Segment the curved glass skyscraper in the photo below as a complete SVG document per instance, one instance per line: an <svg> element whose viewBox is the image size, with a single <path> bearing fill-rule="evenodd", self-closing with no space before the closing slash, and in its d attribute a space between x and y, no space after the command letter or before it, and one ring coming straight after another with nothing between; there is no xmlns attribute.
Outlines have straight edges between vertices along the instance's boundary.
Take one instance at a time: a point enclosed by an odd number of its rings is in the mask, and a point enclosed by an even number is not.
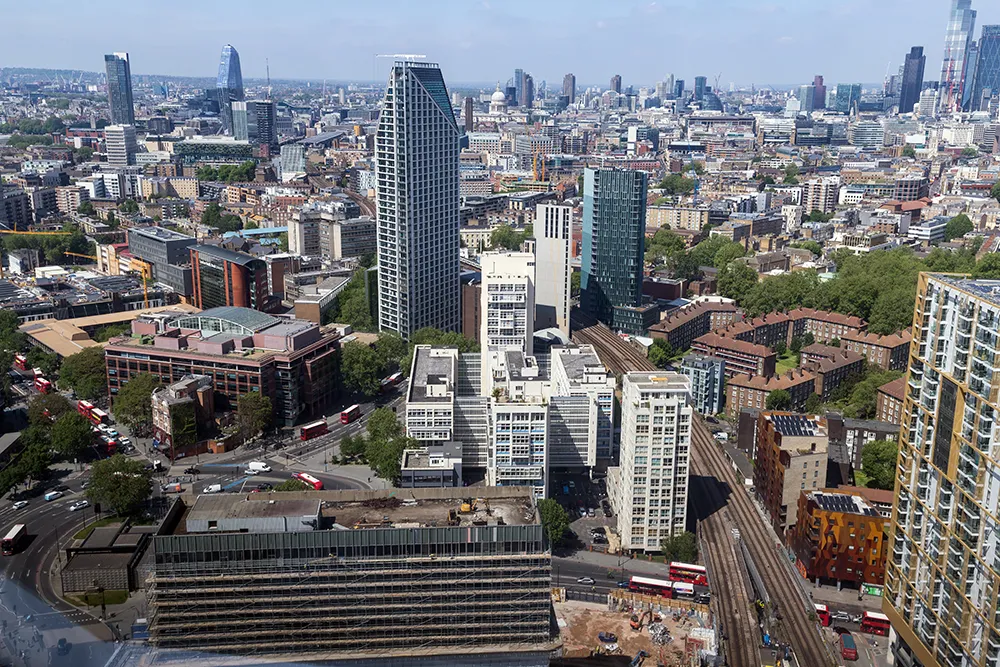
<svg viewBox="0 0 1000 667"><path fill-rule="evenodd" d="M245 100L239 55L236 49L228 44L223 47L220 62L217 84L219 104L223 130L227 134L233 134L233 117L232 102Z"/></svg>
<svg viewBox="0 0 1000 667"><path fill-rule="evenodd" d="M965 97L965 90L969 68L969 51L976 20L976 11L971 9L971 0L953 0L946 35L940 87L942 98L941 108L947 113L961 108ZM971 79L967 82L971 85Z"/></svg>

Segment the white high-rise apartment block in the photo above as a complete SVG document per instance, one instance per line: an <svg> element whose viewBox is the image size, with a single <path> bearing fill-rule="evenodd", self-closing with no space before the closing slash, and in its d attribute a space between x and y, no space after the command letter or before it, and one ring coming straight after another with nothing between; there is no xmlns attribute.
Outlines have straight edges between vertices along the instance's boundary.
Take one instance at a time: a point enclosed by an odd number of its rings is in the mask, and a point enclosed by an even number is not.
<svg viewBox="0 0 1000 667"><path fill-rule="evenodd" d="M570 303L572 270L570 264L573 227L572 223L573 207L567 205L541 204L536 207L536 218L534 224L536 264L536 273L544 279L536 281L535 296L535 328L540 329L556 327L568 337L570 333Z"/></svg>
<svg viewBox="0 0 1000 667"><path fill-rule="evenodd" d="M617 529L622 541L623 550L659 552L662 539L682 533L685 529L693 409L688 403L690 384L685 376L670 372L642 373L634 372L623 376L620 467L608 469L609 494L618 522Z"/></svg>
<svg viewBox="0 0 1000 667"><path fill-rule="evenodd" d="M108 164L112 166L123 166L134 165L137 148L135 128L131 125L110 125L105 128L105 145Z"/></svg>
<svg viewBox="0 0 1000 667"><path fill-rule="evenodd" d="M615 376L608 372L591 344L571 347L553 347L551 354L551 363L552 395L560 397L565 396L588 396L593 400L597 408L594 433L593 450L588 452L584 461L587 466L595 466L598 458L609 459L612 455L616 381Z"/></svg>
<svg viewBox="0 0 1000 667"><path fill-rule="evenodd" d="M380 330L394 331L406 338L422 327L432 327L455 332L460 328L459 142L460 133L440 69L432 63L401 61L395 63L390 73L376 136L376 173L377 179L379 306L378 323Z"/></svg>
<svg viewBox="0 0 1000 667"><path fill-rule="evenodd" d="M480 343L481 347L483 387L492 392L492 378L496 375L502 351L516 351L531 357L534 329L535 279L535 257L532 253L518 252L488 252L480 256L482 274Z"/></svg>

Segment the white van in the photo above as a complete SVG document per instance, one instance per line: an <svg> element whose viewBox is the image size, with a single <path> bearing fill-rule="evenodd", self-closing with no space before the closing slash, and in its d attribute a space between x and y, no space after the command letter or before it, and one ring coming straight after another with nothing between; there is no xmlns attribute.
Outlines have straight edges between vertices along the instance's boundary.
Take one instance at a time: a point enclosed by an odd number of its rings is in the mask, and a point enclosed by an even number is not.
<svg viewBox="0 0 1000 667"><path fill-rule="evenodd" d="M44 501L52 501L62 497L64 494L60 491L49 491L44 496Z"/></svg>
<svg viewBox="0 0 1000 667"><path fill-rule="evenodd" d="M256 473L264 473L271 472L272 468L267 464L261 461L250 461L247 465L247 469Z"/></svg>
<svg viewBox="0 0 1000 667"><path fill-rule="evenodd" d="M222 492L222 488L221 484L213 484L205 487L202 491L203 494L210 494Z"/></svg>

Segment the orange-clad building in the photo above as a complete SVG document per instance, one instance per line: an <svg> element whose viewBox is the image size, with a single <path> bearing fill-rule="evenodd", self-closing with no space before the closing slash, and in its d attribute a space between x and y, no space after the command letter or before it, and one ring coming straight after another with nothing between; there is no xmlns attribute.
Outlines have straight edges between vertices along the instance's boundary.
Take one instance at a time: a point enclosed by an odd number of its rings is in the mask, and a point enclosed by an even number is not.
<svg viewBox="0 0 1000 667"><path fill-rule="evenodd" d="M204 244L190 247L194 303L198 307L204 309L226 306L246 307L265 312L272 312L280 306L280 299L270 294L267 266L262 259L216 246Z"/></svg>

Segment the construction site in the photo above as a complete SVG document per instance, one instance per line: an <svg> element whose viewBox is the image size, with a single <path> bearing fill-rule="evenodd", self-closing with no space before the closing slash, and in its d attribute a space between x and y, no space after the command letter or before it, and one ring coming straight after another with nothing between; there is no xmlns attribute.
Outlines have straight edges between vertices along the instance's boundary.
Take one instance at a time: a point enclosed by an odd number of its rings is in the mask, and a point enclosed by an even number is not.
<svg viewBox="0 0 1000 667"><path fill-rule="evenodd" d="M530 488L478 488L476 498L462 497L462 489L395 489L383 491L332 491L206 495L178 500L166 522L170 525L153 540L155 565L148 582L150 642L159 649L267 659L272 662L333 661L325 664L401 664L493 664L500 654L507 665L545 665L560 643L551 615L550 559Z"/></svg>

